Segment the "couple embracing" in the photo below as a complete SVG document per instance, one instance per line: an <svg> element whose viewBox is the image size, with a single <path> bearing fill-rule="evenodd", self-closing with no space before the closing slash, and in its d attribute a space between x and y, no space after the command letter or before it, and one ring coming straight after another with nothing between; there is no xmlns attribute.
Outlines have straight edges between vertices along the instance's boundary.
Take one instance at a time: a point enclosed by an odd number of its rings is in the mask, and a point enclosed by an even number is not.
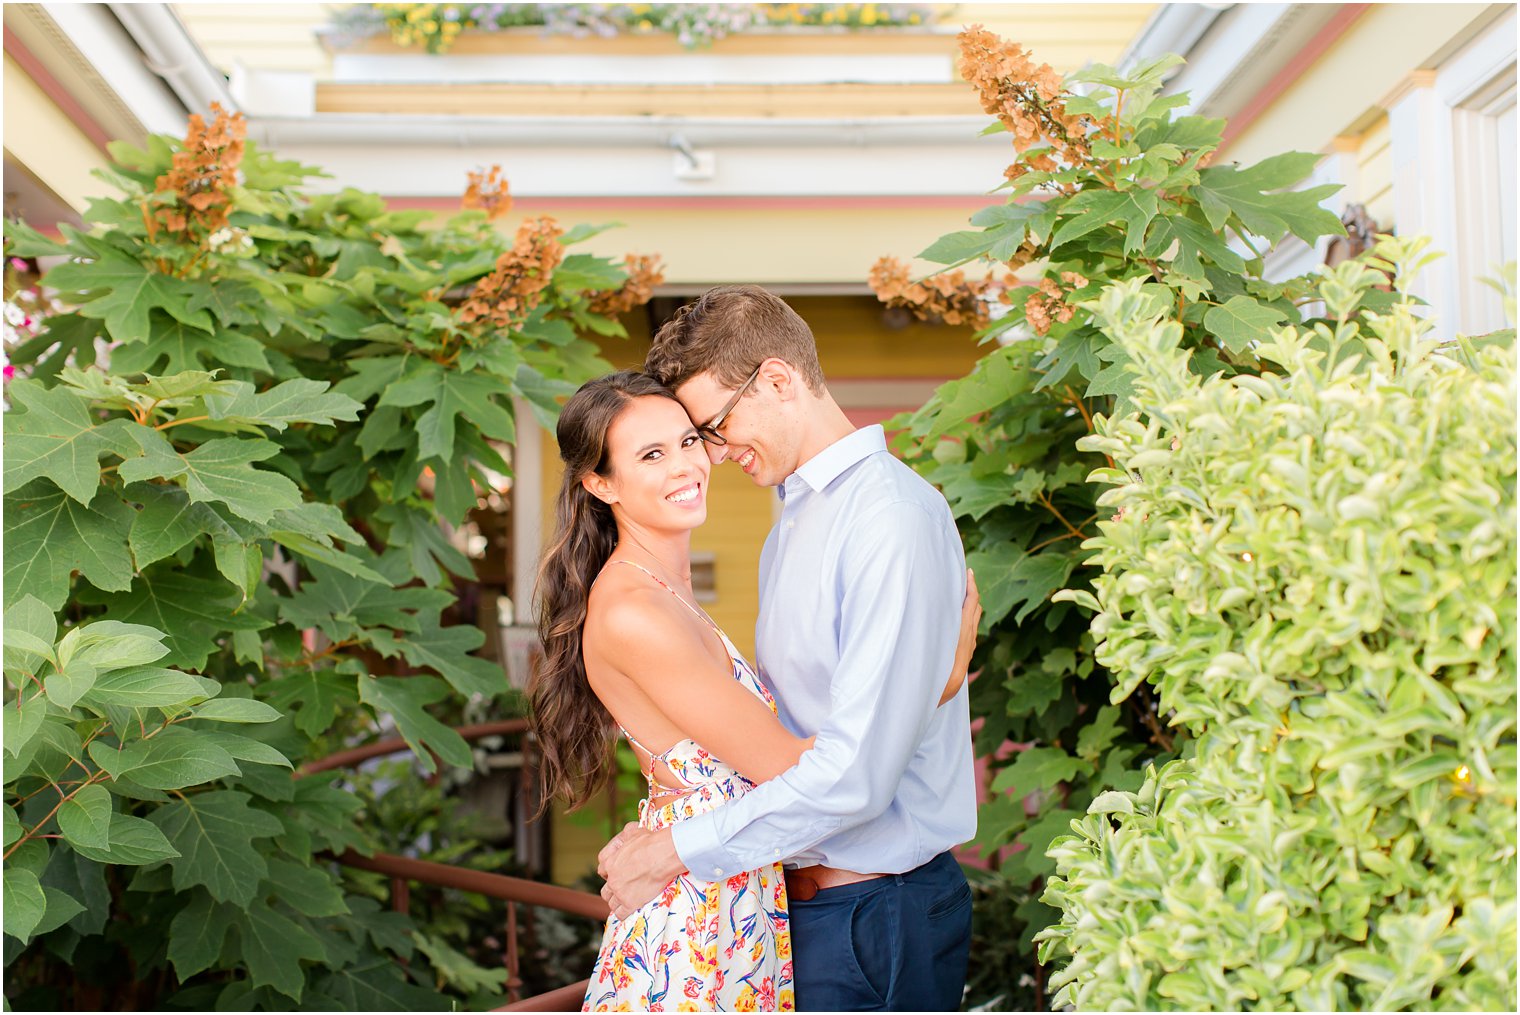
<svg viewBox="0 0 1520 1015"><path fill-rule="evenodd" d="M565 470L554 538L542 564L540 631L546 656L531 693L548 787L577 806L611 777L613 739L626 736L648 779L638 818L602 850L600 867L612 912L585 1002L586 1010L955 1010L961 1002L969 945L972 896L951 849L975 834L975 799L965 678L980 608L948 506L936 491L888 453L880 426L856 429L827 392L810 327L780 299L756 286L721 286L684 308L655 335L644 373L617 373L584 385L566 404L556 431ZM733 460L756 484L777 488L782 511L762 550L754 667L695 603L690 578L690 532L706 519L710 468Z"/></svg>

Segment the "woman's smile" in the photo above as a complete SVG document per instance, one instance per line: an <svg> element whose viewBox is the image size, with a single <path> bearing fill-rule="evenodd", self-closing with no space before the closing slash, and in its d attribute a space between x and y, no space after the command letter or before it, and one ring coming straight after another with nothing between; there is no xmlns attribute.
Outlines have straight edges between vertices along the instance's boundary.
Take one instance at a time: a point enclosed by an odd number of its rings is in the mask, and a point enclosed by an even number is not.
<svg viewBox="0 0 1520 1015"><path fill-rule="evenodd" d="M704 500L702 484L698 481L688 484L669 494L665 498L668 502L684 507L701 507Z"/></svg>

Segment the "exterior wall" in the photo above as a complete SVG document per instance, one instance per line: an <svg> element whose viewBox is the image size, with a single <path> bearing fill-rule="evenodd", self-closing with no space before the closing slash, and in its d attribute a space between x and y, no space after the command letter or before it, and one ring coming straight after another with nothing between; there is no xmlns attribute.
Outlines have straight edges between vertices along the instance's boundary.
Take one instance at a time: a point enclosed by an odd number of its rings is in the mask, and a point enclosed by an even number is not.
<svg viewBox="0 0 1520 1015"><path fill-rule="evenodd" d="M214 66L229 75L237 63L254 69L307 72L320 80L330 76L332 60L313 33L330 21L329 8L339 6L319 3L183 3L170 5Z"/></svg>
<svg viewBox="0 0 1520 1015"><path fill-rule="evenodd" d="M1510 5L1370 4L1352 19L1342 18L1325 29L1340 33L1305 67L1290 61L1262 93L1273 98L1258 116L1249 115L1221 157L1247 164L1285 150L1319 151L1326 155L1308 184L1337 183L1344 188L1325 203L1338 213L1349 203L1362 203L1379 229L1431 237L1433 250L1447 255L1423 270L1415 291L1428 302L1439 335L1476 334L1507 326L1499 296L1480 280L1497 275L1502 264L1515 259L1515 143L1516 73L1515 8ZM1299 273L1322 261L1324 241L1314 250L1289 239L1268 260L1273 277Z"/></svg>
<svg viewBox="0 0 1520 1015"><path fill-rule="evenodd" d="M1416 68L1428 66L1475 24L1490 15L1491 5L1378 3L1369 5L1312 67L1307 68L1262 114L1238 134L1222 155L1246 165L1286 150L1323 150L1338 134L1353 133L1380 108L1382 99Z"/></svg>
<svg viewBox="0 0 1520 1015"><path fill-rule="evenodd" d="M1394 219L1393 192L1393 174L1390 127L1388 117L1384 114L1356 138L1357 181L1358 199L1367 209L1372 220L1383 227L1391 226Z"/></svg>
<svg viewBox="0 0 1520 1015"><path fill-rule="evenodd" d="M550 214L562 222L616 222L622 224L582 243L577 249L617 257L632 251L660 254L666 266L666 284L708 286L742 279L760 284L837 283L863 287L872 263L885 254L908 257L947 232L964 228L971 214L997 198L969 197L917 202L908 198L866 201L846 199L734 199L702 201L608 201L604 203L569 203L547 199L519 200L510 227L514 228L519 216ZM985 181L988 188L999 180L995 170Z"/></svg>
<svg viewBox="0 0 1520 1015"><path fill-rule="evenodd" d="M43 91L7 53L4 59L4 148L7 156L14 159L72 209L80 213L87 207L89 198L107 193L111 188L90 176L91 170L105 167L107 163L102 152Z"/></svg>

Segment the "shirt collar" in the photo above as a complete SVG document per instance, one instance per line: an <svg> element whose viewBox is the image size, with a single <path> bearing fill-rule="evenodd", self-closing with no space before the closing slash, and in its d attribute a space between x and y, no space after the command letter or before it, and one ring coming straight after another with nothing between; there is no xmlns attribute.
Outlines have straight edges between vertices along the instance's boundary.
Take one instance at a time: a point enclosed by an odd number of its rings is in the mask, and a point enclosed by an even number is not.
<svg viewBox="0 0 1520 1015"><path fill-rule="evenodd" d="M834 442L799 467L793 475L804 482L815 492L821 492L844 472L870 455L887 449L883 427L878 424L858 429Z"/></svg>

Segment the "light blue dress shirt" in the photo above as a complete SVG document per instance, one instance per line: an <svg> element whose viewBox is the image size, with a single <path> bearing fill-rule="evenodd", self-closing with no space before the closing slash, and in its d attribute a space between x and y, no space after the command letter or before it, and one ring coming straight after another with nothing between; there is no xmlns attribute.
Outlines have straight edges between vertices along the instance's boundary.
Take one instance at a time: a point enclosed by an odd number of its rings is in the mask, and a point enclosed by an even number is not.
<svg viewBox="0 0 1520 1015"><path fill-rule="evenodd" d="M905 873L975 835L976 802L966 688L937 708L953 660L965 583L963 550L948 505L936 490L887 451L882 427L872 425L842 438L801 466L779 487L783 510L762 551L756 646L760 675L776 696L781 721L796 734L818 738L793 768L719 809L673 825L674 847L694 877L715 880L783 859L789 867L822 864L863 873Z"/></svg>

